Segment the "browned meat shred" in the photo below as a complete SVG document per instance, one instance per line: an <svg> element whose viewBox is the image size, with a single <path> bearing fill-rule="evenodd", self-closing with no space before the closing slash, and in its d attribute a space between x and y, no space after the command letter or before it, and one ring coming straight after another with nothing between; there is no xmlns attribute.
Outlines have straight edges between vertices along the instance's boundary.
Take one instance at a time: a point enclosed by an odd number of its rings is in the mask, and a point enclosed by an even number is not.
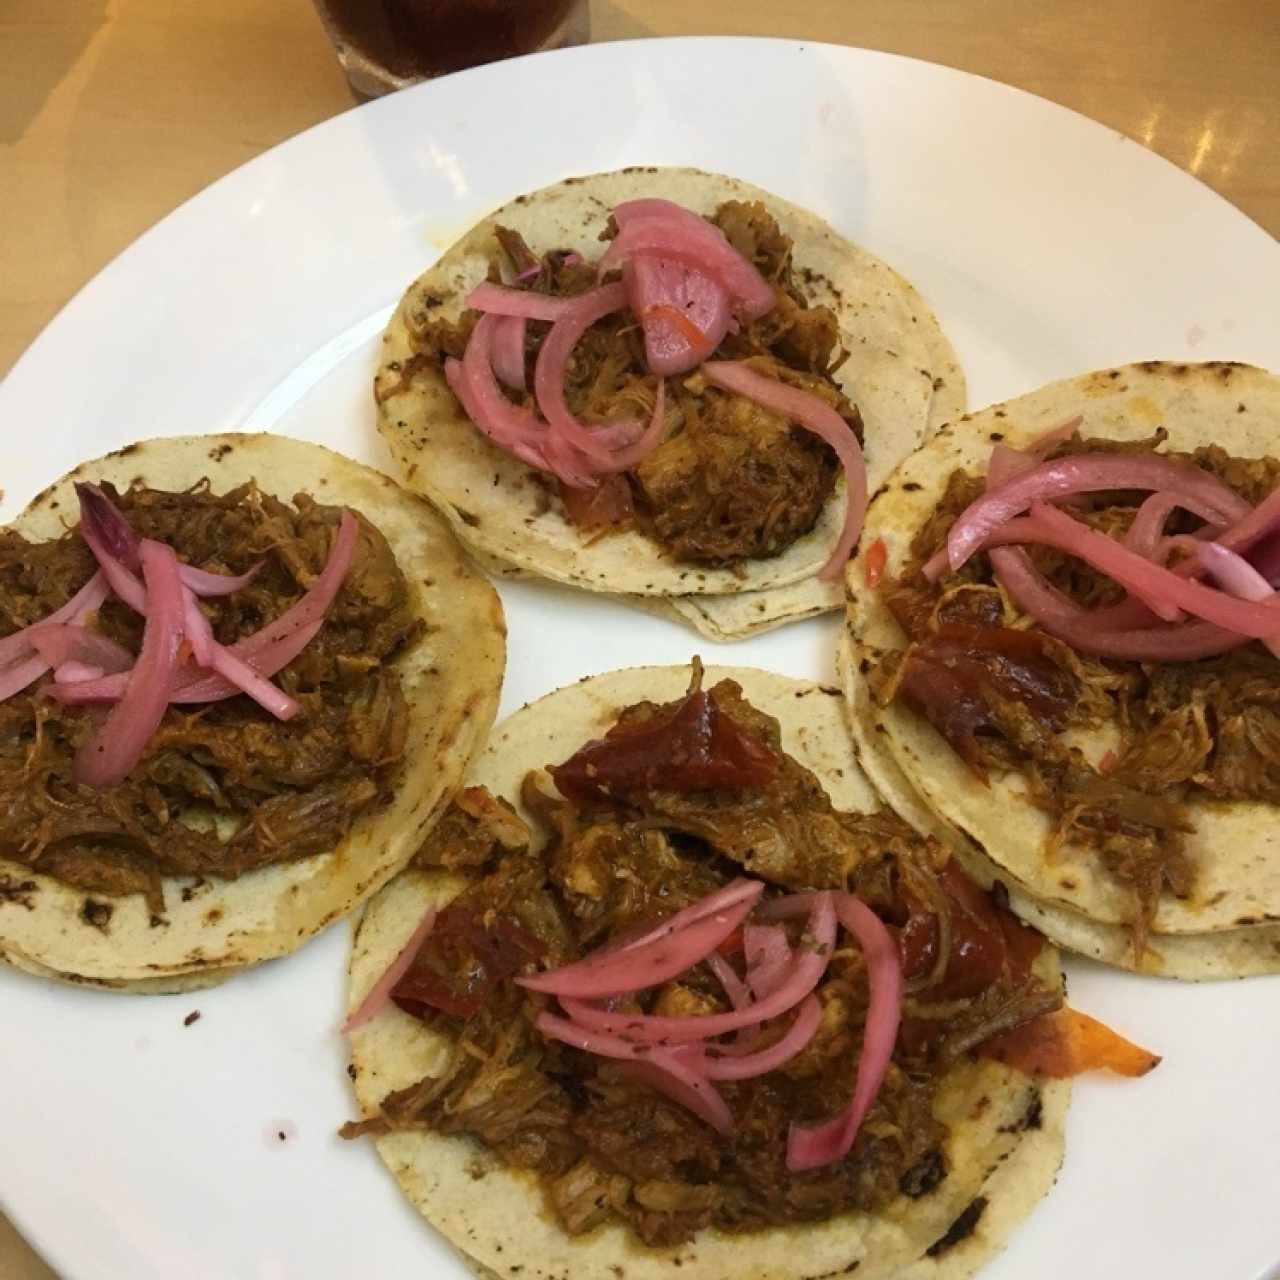
<svg viewBox="0 0 1280 1280"><path fill-rule="evenodd" d="M956 470L942 499L911 545L911 562L899 581L885 584L886 603L912 642L906 650L888 654L869 674L881 702L902 699L930 720L979 777L1015 769L1027 775L1032 799L1055 818L1057 835L1095 849L1106 872L1132 891L1134 942L1140 951L1162 893L1186 898L1194 889L1194 871L1182 838L1191 828L1185 802L1193 797L1280 802L1280 666L1259 643L1216 658L1152 665L1101 659L1077 653L1023 622L995 583L988 556L981 553L934 585L919 570L944 541L955 518L984 491L984 478ZM1255 505L1280 486L1280 462L1272 458L1238 459L1214 444L1186 454L1164 451L1165 431L1141 441L1073 440L1058 446L1053 457L1083 452L1163 453L1201 466ZM1077 559L1047 548L1032 547L1029 554L1055 587L1086 608L1114 604L1125 594L1116 584ZM1112 536L1124 535L1145 493L1095 494L1072 514ZM1062 728L1118 727L1122 741L1105 775L1062 742ZM1038 648L1037 679L1018 688L997 653ZM1181 510L1170 521L1167 532L1193 533L1202 522ZM952 640L967 627L973 635L957 654ZM1057 691L1051 707L1042 697L1049 686Z"/></svg>
<svg viewBox="0 0 1280 1280"><path fill-rule="evenodd" d="M902 1041L868 1120L845 1161L799 1175L786 1170L786 1137L792 1122L813 1123L842 1111L850 1098L869 996L864 960L856 947L839 947L818 990L824 1017L814 1040L785 1067L755 1079L718 1085L734 1115L735 1131L726 1137L627 1074L627 1067L542 1038L531 1025L550 1000L503 980L461 1015L451 1015L468 962L426 1020L454 1037L456 1048L445 1072L384 1098L378 1114L344 1127L346 1137L414 1127L476 1135L511 1163L538 1171L564 1229L573 1234L619 1218L647 1245L676 1246L708 1226L740 1232L882 1207L908 1186L921 1195L946 1178L945 1129L932 1115L936 1083L949 1064L990 1034L1058 1006L1060 995L1043 987L1028 969L1038 941L1009 918L1010 948L973 999L957 998L944 983L960 952L913 984L908 1015L922 1031ZM485 954L502 947L512 925L536 938L550 964L566 963L624 933L667 916L747 871L785 889L849 887L894 925L915 917L922 897L947 911L938 875L948 856L888 811L865 817L836 812L815 777L782 751L779 723L749 705L736 683L723 681L708 692L720 711L779 754L779 770L764 787L595 795L578 805L555 794L544 772L527 777L521 801L547 839L510 852L492 844L490 860L449 908L465 920L491 922ZM703 965L678 979L632 997L636 1010L674 1015L727 1010L723 990ZM674 707L643 702L620 713L619 725L633 728L671 716ZM985 894L970 885L991 921L999 916ZM429 939L415 964L439 962ZM803 924L797 921L791 941L799 945Z"/></svg>
<svg viewBox="0 0 1280 1280"><path fill-rule="evenodd" d="M567 517L589 530L636 525L679 561L723 566L778 555L813 527L834 486L839 467L833 450L815 435L747 399L711 386L696 373L666 384L667 436L663 443L622 479L613 481L607 503L590 503L570 489L561 494ZM832 378L844 359L837 318L828 306L808 303L806 278L791 266L792 243L763 204L732 201L722 204L711 219L776 288L776 305L771 312L724 339L713 358L750 361L757 371L818 395L832 405L861 440L862 420ZM647 369L641 330L629 312L606 317L587 331L575 349L566 376L566 400L572 412L587 423L649 418L657 385ZM537 274L519 282L522 287L559 296L573 296L596 285L595 266L584 261L565 265L565 254L551 251L539 259L518 234L499 226L490 277L511 280L536 266ZM416 349L389 395L409 384L417 373L463 354L477 313L465 311L455 324L424 311L409 320ZM547 326L533 321L526 327L529 371ZM527 392L518 401L533 403Z"/></svg>
<svg viewBox="0 0 1280 1280"><path fill-rule="evenodd" d="M345 835L357 815L386 799L404 749L408 713L394 658L419 633L403 576L382 533L362 516L355 561L318 636L275 678L304 708L292 721L280 722L242 695L206 706L170 707L137 768L118 786L98 791L70 781L74 749L93 731L99 713L47 700L36 686L0 704L0 854L76 886L106 894L144 893L154 912L162 910L160 878L175 875L233 878L247 871L329 849ZM188 492L172 493L136 487L122 494L104 485L139 535L166 541L188 565L235 574L263 562L251 584L226 597L210 597L202 605L220 642L231 643L274 620L303 594L325 563L341 512L299 494L291 506L248 485L217 496L204 483ZM54 541L33 544L11 529L0 532L0 631L10 633L58 609L87 580L96 565L75 529ZM100 610L96 626L135 653L141 644L142 619L114 598Z"/></svg>

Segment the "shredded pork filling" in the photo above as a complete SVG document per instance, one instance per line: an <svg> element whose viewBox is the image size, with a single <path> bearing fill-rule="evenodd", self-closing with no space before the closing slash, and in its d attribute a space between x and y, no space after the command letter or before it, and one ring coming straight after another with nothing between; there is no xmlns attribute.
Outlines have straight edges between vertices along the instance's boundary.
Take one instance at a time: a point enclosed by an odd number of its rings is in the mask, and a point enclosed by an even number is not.
<svg viewBox="0 0 1280 1280"><path fill-rule="evenodd" d="M540 773L526 779L523 800L547 839L512 848L510 809L470 797L447 817L419 855L419 866L470 866L476 879L443 912L391 998L455 1041L447 1070L384 1098L379 1115L345 1127L345 1136L417 1128L476 1136L513 1165L538 1172L565 1230L576 1234L609 1219L622 1220L648 1245L677 1245L707 1226L743 1231L880 1208L899 1194L923 1195L946 1177L945 1130L931 1111L937 1083L954 1059L1005 1026L1016 1026L1061 1003L1030 974L1025 939L1039 940L1010 920L1009 955L990 900L978 893L984 925L945 889L939 870L947 855L886 811L866 818L835 811L815 777L782 752L778 723L752 708L727 680L709 691L716 708L767 747L778 768L767 784L683 791L650 772L621 792L570 802ZM770 897L792 888L849 888L913 939L903 942L909 994L903 1035L873 1107L848 1157L807 1173L787 1171L788 1127L825 1120L843 1111L851 1097L868 1002L867 968L852 938L841 942L817 991L823 1018L812 1041L786 1066L756 1078L719 1085L735 1121L728 1137L627 1074L627 1067L541 1037L533 1021L554 1002L511 981L534 966L563 964L696 902L744 873L766 880ZM633 998L623 1007L667 1016L726 1012L731 1005L706 963ZM639 731L671 711L642 703L622 713L618 732ZM783 1035L788 1015L767 1030L759 1048ZM802 923L788 927L792 946L804 946ZM988 968L979 973L967 966L979 952ZM727 943L723 950L740 968L742 957Z"/></svg>
<svg viewBox="0 0 1280 1280"><path fill-rule="evenodd" d="M984 491L984 478L956 470L934 514L912 542L911 562L898 581L884 584L887 604L912 642L906 650L889 655L869 675L882 703L901 700L928 718L979 777L1020 770L1030 783L1030 795L1055 821L1055 839L1069 838L1095 851L1107 873L1132 892L1134 945L1141 949L1162 892L1188 897L1195 874L1182 837L1193 827L1186 801L1202 798L1280 802L1280 687L1277 660L1257 642L1208 660L1147 665L1083 655L1025 623L997 585L988 556L977 553L959 570L930 585L920 568L940 548L957 516ZM1163 431L1145 441L1125 444L1089 439L1065 442L1051 456L1090 452L1157 452L1189 461L1219 478L1253 505L1280 485L1280 462L1270 458L1239 459L1212 445L1187 454L1165 453ZM1030 547L1031 558L1054 586L1084 607L1113 605L1125 594L1115 583L1080 561L1045 547ZM1071 514L1111 536L1123 537L1145 495L1138 493L1096 494ZM1110 756L1092 764L1062 737L1066 729L1096 730L1106 726L1118 731L1120 744ZM1203 522L1186 512L1175 512L1165 532L1194 533Z"/></svg>
<svg viewBox="0 0 1280 1280"><path fill-rule="evenodd" d="M605 478L595 490L575 490L551 481L569 519L588 531L636 526L681 562L721 565L778 555L814 526L840 471L832 449L815 435L750 400L712 387L696 372L667 382L665 440L629 473ZM835 408L861 440L862 420L832 378L844 359L836 317L828 307L808 304L803 273L791 265L792 243L761 203L725 202L711 220L775 288L776 304L770 312L724 337L713 358L749 361L758 371L815 394ZM566 404L579 421L598 423L628 419L647 421L654 407L657 383L647 368L642 330L628 310L605 318L590 328L573 352L566 379ZM596 265L554 251L538 258L519 235L499 226L491 279L514 279L519 286L556 296L575 296L597 286ZM416 351L400 370L399 390L425 369L439 371L446 357L462 358L478 313L465 311L456 323L434 318L429 307L410 319ZM536 320L527 326L526 361L529 387L537 348L549 326ZM516 403L533 405L532 394L507 392Z"/></svg>
<svg viewBox="0 0 1280 1280"><path fill-rule="evenodd" d="M144 894L153 912L162 912L161 878L174 875L232 878L260 867L327 851L343 838L357 815L386 799L404 747L408 713L394 657L418 632L403 575L381 533L362 516L354 563L318 635L276 679L303 707L295 719L280 722L243 695L207 705L169 707L141 762L124 782L101 791L71 781L74 751L95 730L103 712L92 707L63 706L42 694L42 682L0 704L0 855L97 894ZM273 621L301 596L323 567L342 512L299 494L290 506L248 485L218 496L203 484L188 492L172 493L137 487L121 494L103 486L140 536L164 541L190 566L234 575L262 565L247 587L201 602L219 641L227 645ZM72 597L97 566L75 529L56 540L33 544L13 530L0 530L0 633L9 634L41 619ZM95 627L136 654L141 643L142 618L113 598L98 614Z"/></svg>

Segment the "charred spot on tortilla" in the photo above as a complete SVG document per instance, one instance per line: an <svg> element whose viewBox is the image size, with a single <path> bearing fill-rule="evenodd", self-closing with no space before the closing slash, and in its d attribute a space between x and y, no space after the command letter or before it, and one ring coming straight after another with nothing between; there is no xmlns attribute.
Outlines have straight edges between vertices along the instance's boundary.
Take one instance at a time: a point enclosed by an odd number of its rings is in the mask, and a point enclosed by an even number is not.
<svg viewBox="0 0 1280 1280"><path fill-rule="evenodd" d="M927 1251L927 1256L934 1258L941 1256L973 1234L989 1202L985 1196L977 1196L955 1220L944 1234Z"/></svg>

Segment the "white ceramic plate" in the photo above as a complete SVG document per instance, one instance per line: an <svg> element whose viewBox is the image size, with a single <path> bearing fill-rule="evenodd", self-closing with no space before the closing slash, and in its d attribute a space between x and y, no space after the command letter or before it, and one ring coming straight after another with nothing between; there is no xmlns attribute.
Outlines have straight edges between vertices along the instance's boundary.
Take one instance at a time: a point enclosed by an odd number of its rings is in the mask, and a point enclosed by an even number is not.
<svg viewBox="0 0 1280 1280"><path fill-rule="evenodd" d="M74 462L143 436L256 426L314 439L380 463L369 393L376 333L405 286L464 226L511 195L569 175L637 163L692 164L735 174L807 205L904 272L925 294L960 349L975 406L1029 390L1050 379L1125 360L1230 358L1280 368L1280 246L1213 193L1133 142L1038 98L937 66L857 50L782 42L707 40L604 45L490 67L406 92L330 121L242 168L163 221L90 284L36 342L0 388L6 517ZM65 989L3 972L4 1047L0 1054L0 1189L5 1207L59 1270L73 1280L274 1280L466 1274L404 1201L367 1144L341 1144L334 1131L352 1113L339 1022L348 927L339 924L302 952L214 991L186 997L128 998ZM1078 1083L1061 1181L988 1274L990 1279L1161 1276L1163 1280L1260 1280L1280 1259L1279 980L1182 987L1071 964L1072 1000L1166 1057L1158 1072L1137 1084L1090 1078ZM505 710L581 675L635 662L680 662L712 647L673 625L611 604L544 587L504 586L512 642ZM830 618L715 651L715 659L831 679L836 628Z"/></svg>

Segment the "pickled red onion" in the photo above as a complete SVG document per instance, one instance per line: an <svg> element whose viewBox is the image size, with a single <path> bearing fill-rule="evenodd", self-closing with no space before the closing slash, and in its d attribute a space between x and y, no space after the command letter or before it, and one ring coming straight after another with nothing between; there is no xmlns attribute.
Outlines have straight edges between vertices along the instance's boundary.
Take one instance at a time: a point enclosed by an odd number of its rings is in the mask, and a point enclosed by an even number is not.
<svg viewBox="0 0 1280 1280"><path fill-rule="evenodd" d="M702 1074L709 1080L742 1080L756 1077L784 1065L799 1054L813 1038L822 1020L822 1007L816 996L810 995L802 1003L790 1028L777 1042L758 1052L743 1055L733 1054L713 1057L714 1045L707 1048L702 1064Z"/></svg>
<svg viewBox="0 0 1280 1280"><path fill-rule="evenodd" d="M749 913L765 887L762 881L739 880L667 919L653 929L617 949L597 951L578 962L542 973L515 979L517 984L532 990L583 998L626 994L654 986L671 979L701 961L738 927Z"/></svg>
<svg viewBox="0 0 1280 1280"><path fill-rule="evenodd" d="M1197 547L1197 554L1203 566L1225 591L1243 600L1259 602L1271 599L1277 594L1267 580L1240 555L1216 543L1208 543ZM1273 655L1280 657L1280 639L1263 639L1266 646Z"/></svg>
<svg viewBox="0 0 1280 1280"><path fill-rule="evenodd" d="M820 1167L843 1159L851 1149L861 1123L873 1103L891 1059L901 1015L903 980L897 944L874 912L851 893L835 893L835 911L843 925L857 936L866 963L871 993L853 1095L844 1113L823 1124L806 1129L793 1124L787 1138L787 1168L794 1172Z"/></svg>
<svg viewBox="0 0 1280 1280"><path fill-rule="evenodd" d="M586 1029L624 1036L637 1043L676 1043L704 1039L755 1025L795 1007L815 988L826 968L835 942L835 910L830 891L822 891L813 896L808 929L814 943L814 948L800 948L788 977L769 996L743 1009L726 1013L701 1016L670 1016L615 1013L567 996L559 1001L576 1024Z"/></svg>
<svg viewBox="0 0 1280 1280"><path fill-rule="evenodd" d="M474 288L465 300L465 307L489 314L554 322L571 310L575 298L557 297L524 289L516 289L485 281Z"/></svg>
<svg viewBox="0 0 1280 1280"><path fill-rule="evenodd" d="M761 999L771 994L785 977L792 962L792 952L783 927L775 925L749 925L743 931L744 952L747 964L746 980L756 998Z"/></svg>
<svg viewBox="0 0 1280 1280"><path fill-rule="evenodd" d="M681 262L671 261L655 255L637 254L628 262L623 277L631 308L643 326L647 366L656 374L671 376L692 370L715 351L729 329L731 314L729 294L718 280Z"/></svg>
<svg viewBox="0 0 1280 1280"><path fill-rule="evenodd" d="M139 761L168 704L178 663L178 651L183 629L183 596L177 556L168 545L144 538L137 549L146 593L145 623L142 644L137 663L128 674L123 696L93 736L77 751L71 771L75 781L94 787L108 787L121 781Z"/></svg>
<svg viewBox="0 0 1280 1280"><path fill-rule="evenodd" d="M770 311L776 302L773 288L752 263L734 249L721 230L697 214L673 202L656 199L620 203L612 212L620 230L598 265L601 274L633 254L646 253L684 262L716 279L729 293L737 304L735 308L745 319L756 319Z"/></svg>
<svg viewBox="0 0 1280 1280"><path fill-rule="evenodd" d="M50 669L50 664L39 655L19 658L0 670L0 700L7 699L27 687Z"/></svg>
<svg viewBox="0 0 1280 1280"><path fill-rule="evenodd" d="M1033 522L1040 528L1031 539L1078 557L1127 588L1177 606L1198 617L1252 638L1265 638L1280 634L1280 605L1239 600L1141 558L1111 538L1079 522L1047 503L1037 502L1032 507Z"/></svg>
<svg viewBox="0 0 1280 1280"><path fill-rule="evenodd" d="M99 569L67 603L47 617L0 640L0 667L11 665L15 660L28 658L33 650L30 639L32 631L37 628L76 623L89 613L99 608L109 594L109 587L103 574Z"/></svg>
<svg viewBox="0 0 1280 1280"><path fill-rule="evenodd" d="M534 387L537 403L551 431L558 433L594 463L611 463L611 450L571 414L565 401L565 378L572 351L588 328L603 317L626 306L626 291L621 282L602 286L567 300L565 309L544 338L535 363Z"/></svg>
<svg viewBox="0 0 1280 1280"><path fill-rule="evenodd" d="M1090 492L1133 489L1170 492L1184 508L1213 523L1237 523L1250 513L1249 505L1222 482L1189 462L1158 456L1130 456L1107 454L1079 454L1040 464L1009 479L995 489L976 499L955 521L947 537L947 558L952 570L960 568L994 530L1035 503Z"/></svg>
<svg viewBox="0 0 1280 1280"><path fill-rule="evenodd" d="M53 673L55 682L65 683L89 679L95 679L105 674L106 669L76 660L67 660L55 668Z"/></svg>
<svg viewBox="0 0 1280 1280"><path fill-rule="evenodd" d="M732 1129L732 1114L721 1096L708 1081L670 1052L658 1051L649 1056L648 1060L627 1062L619 1070L670 1098L704 1120L719 1133L728 1134Z"/></svg>
<svg viewBox="0 0 1280 1280"><path fill-rule="evenodd" d="M46 622L29 629L30 645L49 665L56 668L73 661L100 668L102 672L126 672L135 662L135 655L105 635L81 625Z"/></svg>
<svg viewBox="0 0 1280 1280"><path fill-rule="evenodd" d="M492 367L499 380L512 389L522 391L526 388L525 349L527 322L523 317L504 316L495 330L492 345Z"/></svg>
<svg viewBox="0 0 1280 1280"><path fill-rule="evenodd" d="M258 675L269 678L293 660L316 635L353 562L360 524L350 510L344 510L324 568L302 597L276 619L257 632L227 647L228 652L248 664ZM171 701L181 704L216 701L234 696L243 690L216 673L200 672L181 678L172 692ZM99 680L59 686L49 692L56 700L69 704L115 701L122 696L126 687L125 675L109 675Z"/></svg>
<svg viewBox="0 0 1280 1280"><path fill-rule="evenodd" d="M1079 651L1122 660L1159 662L1199 659L1227 652L1248 643L1244 637L1208 622L1190 622L1176 626L1126 627L1101 625L1103 614L1119 616L1121 610L1138 602L1128 601L1109 610L1088 611L1061 594L1046 580L1022 549L1014 547L993 548L990 553L995 575L1014 603L1048 632Z"/></svg>
<svg viewBox="0 0 1280 1280"><path fill-rule="evenodd" d="M357 1007L347 1018L340 1029L344 1033L348 1033L367 1023L389 1003L392 989L412 963L435 922L437 912L433 909L428 909L388 968L377 980Z"/></svg>
<svg viewBox="0 0 1280 1280"><path fill-rule="evenodd" d="M830 557L817 576L822 580L833 581L838 579L860 535L867 506L867 472L861 448L854 432L833 408L817 396L761 374L742 362L712 361L702 366L702 373L714 384L744 396L812 431L833 448L844 470L846 478L846 509L842 530Z"/></svg>

